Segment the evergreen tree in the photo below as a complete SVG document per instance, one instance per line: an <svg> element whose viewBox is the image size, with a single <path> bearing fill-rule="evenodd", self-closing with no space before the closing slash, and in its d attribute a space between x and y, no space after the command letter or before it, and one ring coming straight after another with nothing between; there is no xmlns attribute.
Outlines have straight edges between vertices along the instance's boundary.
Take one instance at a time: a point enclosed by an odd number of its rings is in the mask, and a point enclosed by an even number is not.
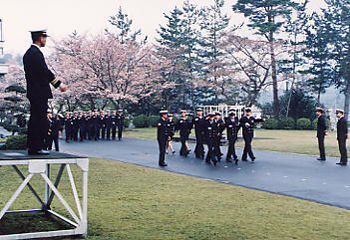
<svg viewBox="0 0 350 240"><path fill-rule="evenodd" d="M132 29L133 20L129 18L128 14L124 13L121 7L122 6L120 6L116 15L110 16L109 23L114 26L115 26L117 30L117 34L119 41L123 44L128 41L136 41L137 37L141 35L141 30L139 29L133 32ZM146 43L147 37L142 41Z"/></svg>
<svg viewBox="0 0 350 240"><path fill-rule="evenodd" d="M208 84L208 88L203 89L207 91L204 96L207 99L213 99L212 103L217 105L224 99L220 99L220 95L222 97L228 94L225 90L227 86L232 80L227 73L227 63L224 61L227 54L222 48L225 43L229 26L230 19L227 15L223 13L223 9L225 2L224 0L213 0L214 2L212 6L203 8L201 13L200 24L203 33L203 37L200 42L201 46L201 52L202 74L205 80Z"/></svg>
<svg viewBox="0 0 350 240"><path fill-rule="evenodd" d="M250 22L248 26L256 30L256 33L260 35L265 37L268 41L270 45L270 53L272 64L272 68L273 96L274 114L275 118L279 118L279 104L278 91L277 70L277 66L274 42L276 39L276 35L282 28L286 19L291 15L293 8L297 6L297 4L291 0L238 0L236 4L233 6L233 10L242 13L249 18Z"/></svg>
<svg viewBox="0 0 350 240"><path fill-rule="evenodd" d="M182 108L188 108L193 107L197 104L198 100L196 97L196 81L198 69L198 42L200 38L200 33L196 25L198 20L199 12L196 6L190 3L190 1L185 1L181 9L176 7L168 14L163 14L168 21L166 26L161 26L158 31L159 37L157 41L159 44L158 49L158 53L162 56L171 61L171 67L164 75L167 81L174 82L176 85L175 89L167 92L165 97L169 99L168 103L172 102L173 103L171 107L175 110Z"/></svg>
<svg viewBox="0 0 350 240"><path fill-rule="evenodd" d="M307 36L305 42L305 48L304 55L308 60L308 68L303 72L311 75L311 78L306 81L306 83L317 95L317 104L320 105L320 97L322 93L325 93L326 89L330 86L332 78L332 68L330 60L330 53L328 47L328 33L325 27L321 17L317 14L313 14L310 20L314 23L306 30Z"/></svg>
<svg viewBox="0 0 350 240"><path fill-rule="evenodd" d="M347 119L349 112L350 90L350 20L350 0L324 0L329 6L323 10L324 16L324 21L325 27L328 33L328 47L330 47L330 51L331 53L330 57L333 61L333 80L337 88L343 92L345 96L345 101L344 106L345 116Z"/></svg>

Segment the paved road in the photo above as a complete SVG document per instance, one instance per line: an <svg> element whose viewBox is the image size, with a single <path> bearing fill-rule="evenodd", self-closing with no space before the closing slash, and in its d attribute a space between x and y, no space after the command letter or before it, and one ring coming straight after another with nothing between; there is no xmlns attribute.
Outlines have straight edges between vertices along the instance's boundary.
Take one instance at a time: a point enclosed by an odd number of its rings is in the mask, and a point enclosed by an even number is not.
<svg viewBox="0 0 350 240"><path fill-rule="evenodd" d="M167 160L168 166L164 170L222 182L289 196L313 201L343 208L350 209L350 166L343 167L335 165L337 159L333 158L328 158L326 162L321 162L317 161L315 156L255 150L256 162L239 162L238 166L232 163L220 162L216 167L206 164L204 161L196 159L191 153L187 158L181 157L177 154L167 156ZM83 154L93 157L101 157L139 165L154 168L160 168L157 166L158 158L158 147L156 141L141 139L124 139L121 141L114 141L73 143L67 144L61 140L61 150ZM174 143L175 150L180 148L178 143ZM241 148L237 151L241 155ZM226 146L222 150L226 152Z"/></svg>

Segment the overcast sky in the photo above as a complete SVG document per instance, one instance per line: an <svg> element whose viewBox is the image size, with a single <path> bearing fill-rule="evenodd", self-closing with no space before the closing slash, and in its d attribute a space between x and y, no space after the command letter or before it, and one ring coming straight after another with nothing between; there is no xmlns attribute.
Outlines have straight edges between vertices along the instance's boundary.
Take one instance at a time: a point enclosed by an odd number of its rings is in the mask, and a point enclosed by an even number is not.
<svg viewBox="0 0 350 240"><path fill-rule="evenodd" d="M157 36L156 30L160 24L165 24L165 19L162 13L167 13L172 10L175 6L181 6L184 0L38 0L34 1L24 0L0 0L0 17L3 21L3 27L5 42L5 53L18 53L22 54L31 43L29 31L33 30L48 29L48 34L55 38L59 38L71 33L76 30L80 33L98 33L110 25L108 22L109 16L114 15L120 5L124 10L134 21L134 28L140 28L144 34L149 36L151 39ZM231 6L237 0L226 0L226 11L231 17L231 23L240 23L244 18L239 14L233 13ZM323 0L311 0L309 11L318 10L325 5ZM193 3L202 6L211 4L213 0L192 0Z"/></svg>

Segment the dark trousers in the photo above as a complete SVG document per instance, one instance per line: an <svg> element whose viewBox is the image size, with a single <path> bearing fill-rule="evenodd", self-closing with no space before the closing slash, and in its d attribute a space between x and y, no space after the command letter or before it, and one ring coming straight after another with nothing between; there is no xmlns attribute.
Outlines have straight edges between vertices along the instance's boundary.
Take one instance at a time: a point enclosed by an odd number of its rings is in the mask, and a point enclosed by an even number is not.
<svg viewBox="0 0 350 240"><path fill-rule="evenodd" d="M340 162L345 163L347 163L348 159L347 161L347 155L346 140L348 139L344 138L340 138L339 140L338 138L338 143L339 149L341 156Z"/></svg>
<svg viewBox="0 0 350 240"><path fill-rule="evenodd" d="M71 138L71 131L72 133L71 128L65 128L65 135L66 141L69 141Z"/></svg>
<svg viewBox="0 0 350 240"><path fill-rule="evenodd" d="M110 140L111 132L111 127L107 127L106 130L106 139L109 140Z"/></svg>
<svg viewBox="0 0 350 240"><path fill-rule="evenodd" d="M60 136L56 135L52 135L54 136L49 135L48 138L48 144L47 148L48 150L52 150L52 146L54 141L55 149L57 151L59 151L59 141L58 137Z"/></svg>
<svg viewBox="0 0 350 240"><path fill-rule="evenodd" d="M251 144L253 137L251 136L243 136L245 143L244 149L243 151L242 160L246 160L247 159L247 155L249 155L250 158L253 159L255 158L253 152L252 153L252 148Z"/></svg>
<svg viewBox="0 0 350 240"><path fill-rule="evenodd" d="M204 153L205 155L204 148L204 136L200 133L196 133L196 144L195 151L194 151L197 158L204 158Z"/></svg>
<svg viewBox="0 0 350 240"><path fill-rule="evenodd" d="M323 136L319 136L318 139L318 145L320 154L320 158L325 159L326 157L325 150L324 141L325 137Z"/></svg>
<svg viewBox="0 0 350 240"><path fill-rule="evenodd" d="M105 139L106 135L106 127L102 127L101 130L101 135L102 139Z"/></svg>
<svg viewBox="0 0 350 240"><path fill-rule="evenodd" d="M74 125L73 130L72 140L77 141L78 141L78 137L79 129L76 125L75 127Z"/></svg>
<svg viewBox="0 0 350 240"><path fill-rule="evenodd" d="M122 138L123 126L118 126L118 139L120 140Z"/></svg>
<svg viewBox="0 0 350 240"><path fill-rule="evenodd" d="M222 155L220 147L221 137L222 136L217 136L219 137L215 138L215 154L220 161Z"/></svg>
<svg viewBox="0 0 350 240"><path fill-rule="evenodd" d="M188 139L188 136L186 135L184 136L180 136L181 143L180 156L187 156L189 152L187 147L186 143Z"/></svg>
<svg viewBox="0 0 350 240"><path fill-rule="evenodd" d="M86 139L85 127L81 126L80 128L79 126L79 140L82 141Z"/></svg>
<svg viewBox="0 0 350 240"><path fill-rule="evenodd" d="M228 150L227 154L226 159L232 159L233 156L233 159L237 159L237 156L235 150L235 144L236 140L234 139L229 139L229 143Z"/></svg>
<svg viewBox="0 0 350 240"><path fill-rule="evenodd" d="M116 135L117 129L116 131L116 126L113 126L112 129L112 140L115 140L116 139Z"/></svg>
<svg viewBox="0 0 350 240"><path fill-rule="evenodd" d="M167 139L165 138L163 139L158 139L159 151L159 164L164 164L165 162L165 157L166 147Z"/></svg>
<svg viewBox="0 0 350 240"><path fill-rule="evenodd" d="M31 151L37 151L42 149L45 148L45 137L47 136L48 130L47 110L48 108L48 101L49 100L46 99L42 100L30 100L30 117L28 125L27 146L30 152Z"/></svg>
<svg viewBox="0 0 350 240"><path fill-rule="evenodd" d="M208 150L206 158L206 162L210 162L211 161L209 160L216 161L215 146L215 141L217 141L213 138L208 138L207 140Z"/></svg>

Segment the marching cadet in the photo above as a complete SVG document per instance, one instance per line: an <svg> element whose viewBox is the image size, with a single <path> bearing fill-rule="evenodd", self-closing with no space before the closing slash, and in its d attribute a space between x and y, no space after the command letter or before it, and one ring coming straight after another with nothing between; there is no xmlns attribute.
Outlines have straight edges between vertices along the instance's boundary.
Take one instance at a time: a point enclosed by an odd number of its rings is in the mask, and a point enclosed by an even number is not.
<svg viewBox="0 0 350 240"><path fill-rule="evenodd" d="M243 139L244 139L245 144L242 157L242 161L247 161L247 156L248 154L252 161L256 159L253 153L251 143L253 139L254 135L254 130L256 121L257 122L262 122L265 120L261 119L256 119L252 116L251 115L251 111L250 107L245 109L245 114L240 120L240 124L242 128Z"/></svg>
<svg viewBox="0 0 350 240"><path fill-rule="evenodd" d="M115 111L113 111L111 117L111 121L110 119L111 126L112 140L115 140L116 138L116 131L118 123L117 114L117 112Z"/></svg>
<svg viewBox="0 0 350 240"><path fill-rule="evenodd" d="M196 142L196 146L194 151L196 158L204 159L205 152L204 150L205 130L205 121L206 121L203 115L203 111L202 108L197 108L196 111L196 116L197 117L193 118L192 123L195 129Z"/></svg>
<svg viewBox="0 0 350 240"><path fill-rule="evenodd" d="M217 161L215 151L215 146L217 141L217 137L219 133L218 125L215 121L215 114L213 113L209 113L207 120L205 124L206 132L206 136L208 148L208 150L206 158L206 163L210 164L212 162L216 167Z"/></svg>
<svg viewBox="0 0 350 240"><path fill-rule="evenodd" d="M88 138L88 125L89 117L87 112L83 112L83 121L84 119L83 124L83 140L87 140Z"/></svg>
<svg viewBox="0 0 350 240"><path fill-rule="evenodd" d="M336 117L338 118L337 127L337 138L339 149L341 156L340 161L336 163L337 165L346 166L347 164L347 154L346 141L348 137L348 128L347 121L344 116L344 110L338 109L336 111Z"/></svg>
<svg viewBox="0 0 350 240"><path fill-rule="evenodd" d="M124 126L124 122L125 116L123 115L123 111L122 109L118 109L117 115L115 116L117 116L117 120L118 134L118 140L120 141L122 138L122 134Z"/></svg>
<svg viewBox="0 0 350 240"><path fill-rule="evenodd" d="M170 125L168 119L168 112L167 110L163 110L159 112L160 114L160 119L158 120L157 127L157 138L159 146L159 162L158 162L160 167L166 167L167 165L165 162L165 154L167 141L169 140L169 133Z"/></svg>
<svg viewBox="0 0 350 240"><path fill-rule="evenodd" d="M169 122L168 126L169 130L168 129L169 133L169 137L167 142L166 153L167 154L168 152L169 147L172 152L172 154L175 154L176 151L174 149L172 145L173 135L174 137L175 131L175 122L173 120L173 114L168 114L168 122Z"/></svg>
<svg viewBox="0 0 350 240"><path fill-rule="evenodd" d="M67 112L63 121L64 123L65 135L66 141L68 144L70 140L72 135L73 129L73 124L71 116L69 112Z"/></svg>
<svg viewBox="0 0 350 240"><path fill-rule="evenodd" d="M222 136L222 132L224 131L225 125L220 112L216 112L215 115L215 122L217 123L218 129L218 134L216 139L215 148L215 153L217 157L217 160L220 161L222 156L223 156L223 153L222 153L220 148Z"/></svg>
<svg viewBox="0 0 350 240"><path fill-rule="evenodd" d="M325 137L327 134L326 129L327 131L326 118L324 112L322 108L316 108L316 109L315 113L318 118L317 123L317 134L320 157L316 160L323 161L327 160L326 159L325 149L324 142Z"/></svg>
<svg viewBox="0 0 350 240"><path fill-rule="evenodd" d="M175 126L175 130L179 131L181 143L180 156L184 156L187 157L190 151L187 144L187 140L189 139L190 132L191 134L192 122L188 119L187 114L187 113L185 110L181 110L180 113L181 114L181 118L176 122Z"/></svg>
<svg viewBox="0 0 350 240"><path fill-rule="evenodd" d="M235 113L230 111L227 119L225 122L225 127L227 130L227 138L229 142L228 153L227 151L226 161L228 162L232 162L232 157L236 164L238 163L238 158L235 151L235 144L238 138L238 132L240 128L240 124L238 120L235 116Z"/></svg>

